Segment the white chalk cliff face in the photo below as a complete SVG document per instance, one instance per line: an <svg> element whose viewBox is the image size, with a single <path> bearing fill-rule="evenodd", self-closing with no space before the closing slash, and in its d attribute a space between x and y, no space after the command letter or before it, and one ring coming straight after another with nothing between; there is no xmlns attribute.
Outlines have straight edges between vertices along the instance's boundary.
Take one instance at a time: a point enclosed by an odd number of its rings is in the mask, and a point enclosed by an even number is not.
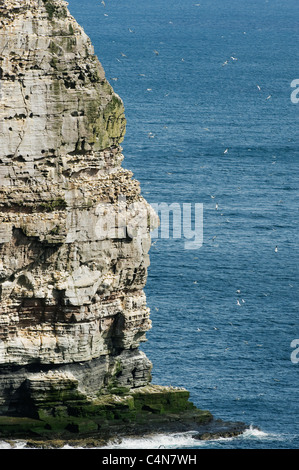
<svg viewBox="0 0 299 470"><path fill-rule="evenodd" d="M0 0L0 293L0 413L13 408L18 399L18 391L24 382L43 388L40 371L47 372L42 376L57 382L62 373L75 382L80 390L91 395L108 386L111 380L131 388L142 386L150 381L151 363L138 348L150 326L149 311L143 289L146 282L150 243L150 222L158 223L150 207L140 194L140 187L131 172L122 168L123 155L120 145L124 137L126 124L123 104L107 81L102 67L94 53L90 40L68 11L66 2L59 0Z"/></svg>

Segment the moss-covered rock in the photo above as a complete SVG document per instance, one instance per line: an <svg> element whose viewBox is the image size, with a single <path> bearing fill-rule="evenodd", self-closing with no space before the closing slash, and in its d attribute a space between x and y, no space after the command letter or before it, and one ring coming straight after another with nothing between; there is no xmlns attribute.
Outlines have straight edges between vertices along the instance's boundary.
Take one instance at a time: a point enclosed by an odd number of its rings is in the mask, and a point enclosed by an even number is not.
<svg viewBox="0 0 299 470"><path fill-rule="evenodd" d="M85 113L89 128L90 131L89 144L92 144L95 151L99 151L112 146L116 146L122 142L124 138L126 130L126 121L124 111L124 106L122 100L115 94L111 94L111 98L104 108L100 96L98 102L97 100L87 103ZM111 88L109 92L113 92Z"/></svg>
<svg viewBox="0 0 299 470"><path fill-rule="evenodd" d="M43 433L46 429L46 423L39 420L26 417L20 417L0 416L0 436L12 436L17 437L21 435L25 435L29 436L32 434L38 434Z"/></svg>
<svg viewBox="0 0 299 470"><path fill-rule="evenodd" d="M95 399L87 399L83 400L81 395L76 397L73 390L69 390L72 394L62 396L61 391L49 393L48 399L40 403L35 403L35 412L38 419L1 417L0 422L0 436L23 435L29 435L34 434L45 437L77 435L82 436L92 434L99 436L116 434L122 429L137 429L141 426L145 430L153 430L153 427L172 422L183 422L185 417L187 422L200 423L205 423L212 419L212 415L208 412L197 409L189 399L189 392L183 389L151 385L128 391L121 390L121 394L108 394L102 395Z"/></svg>
<svg viewBox="0 0 299 470"><path fill-rule="evenodd" d="M61 18L65 18L67 15L67 10L65 6L60 5L55 2L55 0L43 0L47 12L50 20L53 20L54 17Z"/></svg>
<svg viewBox="0 0 299 470"><path fill-rule="evenodd" d="M196 408L189 400L190 393L187 390L170 387L164 387L160 386L148 385L147 387L143 387L139 390L133 392L135 408L139 411L149 411L149 412L162 414L169 413L176 413Z"/></svg>

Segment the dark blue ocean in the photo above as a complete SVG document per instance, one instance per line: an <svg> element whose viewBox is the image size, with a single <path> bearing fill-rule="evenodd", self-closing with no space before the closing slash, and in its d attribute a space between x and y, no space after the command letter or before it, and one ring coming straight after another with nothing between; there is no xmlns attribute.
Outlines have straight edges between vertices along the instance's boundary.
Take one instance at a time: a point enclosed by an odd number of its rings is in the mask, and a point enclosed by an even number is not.
<svg viewBox="0 0 299 470"><path fill-rule="evenodd" d="M299 362L291 361L291 341L299 338L298 259L298 213L299 104L291 101L291 82L299 77L299 0L184 0L104 0L69 0L69 9L91 38L108 80L126 104L127 132L123 144L124 164L141 183L142 194L151 203L203 204L203 245L199 249L185 250L185 239L156 239L150 251L151 261L146 289L148 304L151 309L152 328L142 348L153 363L153 382L164 385L185 386L190 392L190 398L197 407L210 410L216 418L246 422L249 430L237 438L200 442L193 440L192 433L164 435L112 444L110 448L164 448L299 449Z"/></svg>
<svg viewBox="0 0 299 470"><path fill-rule="evenodd" d="M124 164L141 183L142 194L151 203L203 204L203 247L187 251L184 239L154 239L150 253L151 261L146 292L153 325L142 348L153 363L153 383L186 387L194 404L223 419L244 421L250 428L242 437L196 444L191 435L159 436L146 441L124 442L123 446L207 447L212 448L299 448L299 364L291 361L291 342L299 337L298 259L299 195L298 186L299 164L299 104L293 103L291 82L299 77L299 2L295 0L166 0L105 0L105 5L98 0L68 0L71 12L89 35L110 82L126 104L127 132L123 145Z"/></svg>

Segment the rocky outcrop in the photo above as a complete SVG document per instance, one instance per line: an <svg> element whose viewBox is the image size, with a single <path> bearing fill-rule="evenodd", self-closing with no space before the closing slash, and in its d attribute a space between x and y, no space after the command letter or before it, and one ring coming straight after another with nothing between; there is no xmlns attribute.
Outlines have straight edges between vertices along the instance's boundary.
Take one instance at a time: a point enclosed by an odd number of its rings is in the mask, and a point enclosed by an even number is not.
<svg viewBox="0 0 299 470"><path fill-rule="evenodd" d="M123 158L121 146L126 126L123 103L107 81L102 67L94 53L90 40L68 11L66 2L57 0L0 1L0 69L1 83L0 148L0 297L1 303L0 326L0 410L13 412L20 408L20 397L26 380L28 392L47 389L49 383L61 383L60 373L64 374L81 392L91 396L115 383L131 388L145 386L150 380L151 363L137 348L150 327L149 312L143 290L149 262L150 233L147 226L140 235L135 229L137 213L151 210L140 194L139 183L132 178L132 173L121 166Z"/></svg>
<svg viewBox="0 0 299 470"><path fill-rule="evenodd" d="M121 166L123 158L121 146L126 126L123 103L107 81L88 37L70 14L64 0L0 0L0 323L0 435L71 433L99 432L134 425L147 426L150 421L167 425L171 422L182 423L183 414L191 423L211 421L211 414L195 409L186 390L151 385L151 364L139 347L151 325L144 290L149 262L150 230L158 225L158 218L140 193L140 188L132 173Z"/></svg>

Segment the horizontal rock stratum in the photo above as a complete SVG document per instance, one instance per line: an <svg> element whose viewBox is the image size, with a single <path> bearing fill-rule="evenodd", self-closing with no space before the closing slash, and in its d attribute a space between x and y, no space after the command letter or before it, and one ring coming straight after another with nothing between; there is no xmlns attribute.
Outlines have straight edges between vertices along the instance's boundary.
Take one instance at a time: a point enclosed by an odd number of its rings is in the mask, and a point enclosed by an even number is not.
<svg viewBox="0 0 299 470"><path fill-rule="evenodd" d="M149 262L150 230L158 224L158 218L140 193L140 187L132 173L122 167L123 154L120 145L124 138L126 125L123 102L109 84L89 38L68 11L67 3L61 0L0 0L0 345L0 435L66 435L74 433L99 433L139 424L146 430L146 424L178 422L200 423L212 420L210 413L195 409L186 390L151 385L152 364L139 347L151 325L144 289Z"/></svg>
<svg viewBox="0 0 299 470"><path fill-rule="evenodd" d="M55 381L55 371L62 371L76 381L81 391L92 394L109 385L117 370L119 384L131 387L145 385L149 382L151 363L137 348L150 326L149 314L143 289L149 262L150 235L148 230L139 237L129 238L125 225L117 227L115 239L97 229L102 217L109 227L115 225L114 210L121 196L125 204L149 207L140 194L139 183L132 178L132 173L120 167L123 157L120 146L124 136L126 123L123 104L107 81L88 37L69 13L65 1L21 1L0 1L0 44L1 104L0 127L0 283L1 306L0 325L0 359L2 372L5 376L0 407L12 409L20 402L16 394L12 399L10 377L14 377L14 389L18 390L25 377L28 382L35 381L42 386L42 380L35 376L39 366L51 371ZM34 368L34 375L27 375Z"/></svg>

